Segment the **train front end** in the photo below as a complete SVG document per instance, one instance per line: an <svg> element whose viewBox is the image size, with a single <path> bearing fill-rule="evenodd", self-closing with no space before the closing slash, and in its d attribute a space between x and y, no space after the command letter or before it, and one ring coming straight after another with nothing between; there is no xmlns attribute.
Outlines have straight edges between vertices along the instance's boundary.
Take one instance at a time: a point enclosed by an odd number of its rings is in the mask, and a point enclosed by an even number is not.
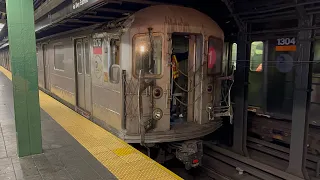
<svg viewBox="0 0 320 180"><path fill-rule="evenodd" d="M131 43L130 53L122 54L122 59L132 59L132 64L128 62L121 64L122 69L126 69L123 78L124 98L125 140L130 143L139 143L147 147L165 147L161 155L173 152L177 158L183 162L187 168L198 166L201 162L202 152L202 142L200 138L213 132L222 126L221 116L233 116L229 100L230 85L224 86L225 81L233 81L222 73L223 66L222 61L224 35L219 26L209 17L191 8L163 5L145 8L132 16L133 21L128 31L122 35L123 49L130 49L127 45Z"/></svg>

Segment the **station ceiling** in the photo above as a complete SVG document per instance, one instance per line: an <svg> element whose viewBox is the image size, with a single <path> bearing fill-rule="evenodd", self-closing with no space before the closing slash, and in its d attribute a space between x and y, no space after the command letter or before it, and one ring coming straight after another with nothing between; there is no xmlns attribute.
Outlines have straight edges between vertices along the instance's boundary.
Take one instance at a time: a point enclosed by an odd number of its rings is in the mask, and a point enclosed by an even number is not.
<svg viewBox="0 0 320 180"><path fill-rule="evenodd" d="M320 14L320 0L34 0L35 16L35 25L37 37L40 38L57 33L108 22L123 18L145 7L158 4L174 4L194 8L208 15L220 25L227 36L236 36L239 31L239 27L245 24L250 24L250 30L256 32L264 30L282 28L292 28L297 26L298 13L296 9L299 6L304 8L307 14ZM0 33L0 40L7 36L6 25ZM5 0L0 0L0 11L5 13ZM86 2L81 5L79 1Z"/></svg>

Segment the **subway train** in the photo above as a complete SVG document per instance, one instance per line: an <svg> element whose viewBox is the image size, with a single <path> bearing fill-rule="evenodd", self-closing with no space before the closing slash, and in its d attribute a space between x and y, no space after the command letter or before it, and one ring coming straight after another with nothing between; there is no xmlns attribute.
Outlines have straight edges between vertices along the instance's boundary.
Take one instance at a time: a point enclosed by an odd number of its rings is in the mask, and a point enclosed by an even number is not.
<svg viewBox="0 0 320 180"><path fill-rule="evenodd" d="M202 143L201 138L215 131L222 126L222 117L229 117L232 121L232 110L230 100L230 92L233 82L232 74L225 74L222 70L224 34L218 24L206 15L194 9L171 5L158 5L145 8L125 18L106 23L62 33L52 36L37 40L37 60L39 89L45 92L105 129L111 132L128 143L139 144L145 146L149 155L152 148L159 149L156 158L161 162L165 160L166 154L173 155L184 163L187 169L198 166L201 162L202 152ZM1 62L3 66L10 70L8 44L1 47Z"/></svg>
<svg viewBox="0 0 320 180"><path fill-rule="evenodd" d="M296 35L291 33L288 37L281 36L261 41L255 41L251 42L248 67L249 68L248 87L248 134L265 140L283 145L290 145L291 137L291 123L293 107L295 75L296 67L302 65L297 62ZM320 155L320 120L319 116L320 106L319 89L320 71L319 67L320 57L320 41L317 40L311 43L313 48L310 55L310 60L306 62L310 64L310 87L307 88L310 92L310 102L308 105L308 120L310 127L308 138L308 152L315 155ZM237 43L225 43L227 56L225 58L229 66L226 71L243 67L236 67L237 47Z"/></svg>

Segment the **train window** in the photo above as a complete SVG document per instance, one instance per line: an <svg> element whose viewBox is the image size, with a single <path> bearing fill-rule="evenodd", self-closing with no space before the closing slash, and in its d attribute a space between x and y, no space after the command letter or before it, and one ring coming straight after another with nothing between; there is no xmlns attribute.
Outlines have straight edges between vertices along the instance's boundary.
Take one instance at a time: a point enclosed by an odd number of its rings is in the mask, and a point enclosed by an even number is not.
<svg viewBox="0 0 320 180"><path fill-rule="evenodd" d="M59 70L64 70L64 46L62 45L55 45L54 48L54 69Z"/></svg>
<svg viewBox="0 0 320 180"><path fill-rule="evenodd" d="M135 37L134 38L134 45L133 49L134 57L134 61L135 75L139 75L139 70L144 70L145 75L149 76L160 75L162 70L162 37L159 35L153 35L151 39L148 35L140 35Z"/></svg>
<svg viewBox="0 0 320 180"><path fill-rule="evenodd" d="M38 58L39 52L39 47L37 45L36 49L36 53L37 65L39 68L39 56Z"/></svg>
<svg viewBox="0 0 320 180"><path fill-rule="evenodd" d="M314 46L314 50L313 65L312 63L313 71L311 72L318 74L320 73L320 41L315 41Z"/></svg>
<svg viewBox="0 0 320 180"><path fill-rule="evenodd" d="M85 73L89 75L91 74L90 69L91 71L90 56L90 50L89 43L90 42L86 41L84 43L84 50L85 66Z"/></svg>
<svg viewBox="0 0 320 180"><path fill-rule="evenodd" d="M120 65L119 64L119 54L120 44L120 40L118 39L112 39L110 40L111 56L111 65L116 64Z"/></svg>
<svg viewBox="0 0 320 180"><path fill-rule="evenodd" d="M223 53L222 55L223 47L223 41L219 39L213 37L209 37L208 44L208 74L220 74L222 70L222 59Z"/></svg>
<svg viewBox="0 0 320 180"><path fill-rule="evenodd" d="M264 45L262 41L256 41L251 43L251 48L250 65L250 70L253 71L260 72L264 69L262 69L263 55L263 49Z"/></svg>
<svg viewBox="0 0 320 180"><path fill-rule="evenodd" d="M231 53L231 62L230 66L233 66L235 71L236 67L236 63L237 57L237 43L233 43L231 49L232 53L231 51L232 55Z"/></svg>
<svg viewBox="0 0 320 180"><path fill-rule="evenodd" d="M76 55L77 59L77 70L79 74L82 74L83 72L83 63L82 48L82 44L81 42L77 42L76 47L76 51L77 57Z"/></svg>

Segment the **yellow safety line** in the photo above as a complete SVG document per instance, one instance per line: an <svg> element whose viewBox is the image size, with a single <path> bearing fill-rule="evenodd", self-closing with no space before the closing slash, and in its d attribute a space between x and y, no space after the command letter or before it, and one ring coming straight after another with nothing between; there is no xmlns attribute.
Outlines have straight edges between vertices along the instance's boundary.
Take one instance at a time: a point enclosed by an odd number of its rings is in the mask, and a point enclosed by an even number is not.
<svg viewBox="0 0 320 180"><path fill-rule="evenodd" d="M39 90L40 104L41 108L46 112L83 146L100 162L119 179L124 180L136 180L141 179L145 180L149 179L170 180L182 179L174 173L169 170L134 148L122 140L75 112L43 92ZM12 79L11 72L0 66L0 71L6 75L11 81Z"/></svg>

